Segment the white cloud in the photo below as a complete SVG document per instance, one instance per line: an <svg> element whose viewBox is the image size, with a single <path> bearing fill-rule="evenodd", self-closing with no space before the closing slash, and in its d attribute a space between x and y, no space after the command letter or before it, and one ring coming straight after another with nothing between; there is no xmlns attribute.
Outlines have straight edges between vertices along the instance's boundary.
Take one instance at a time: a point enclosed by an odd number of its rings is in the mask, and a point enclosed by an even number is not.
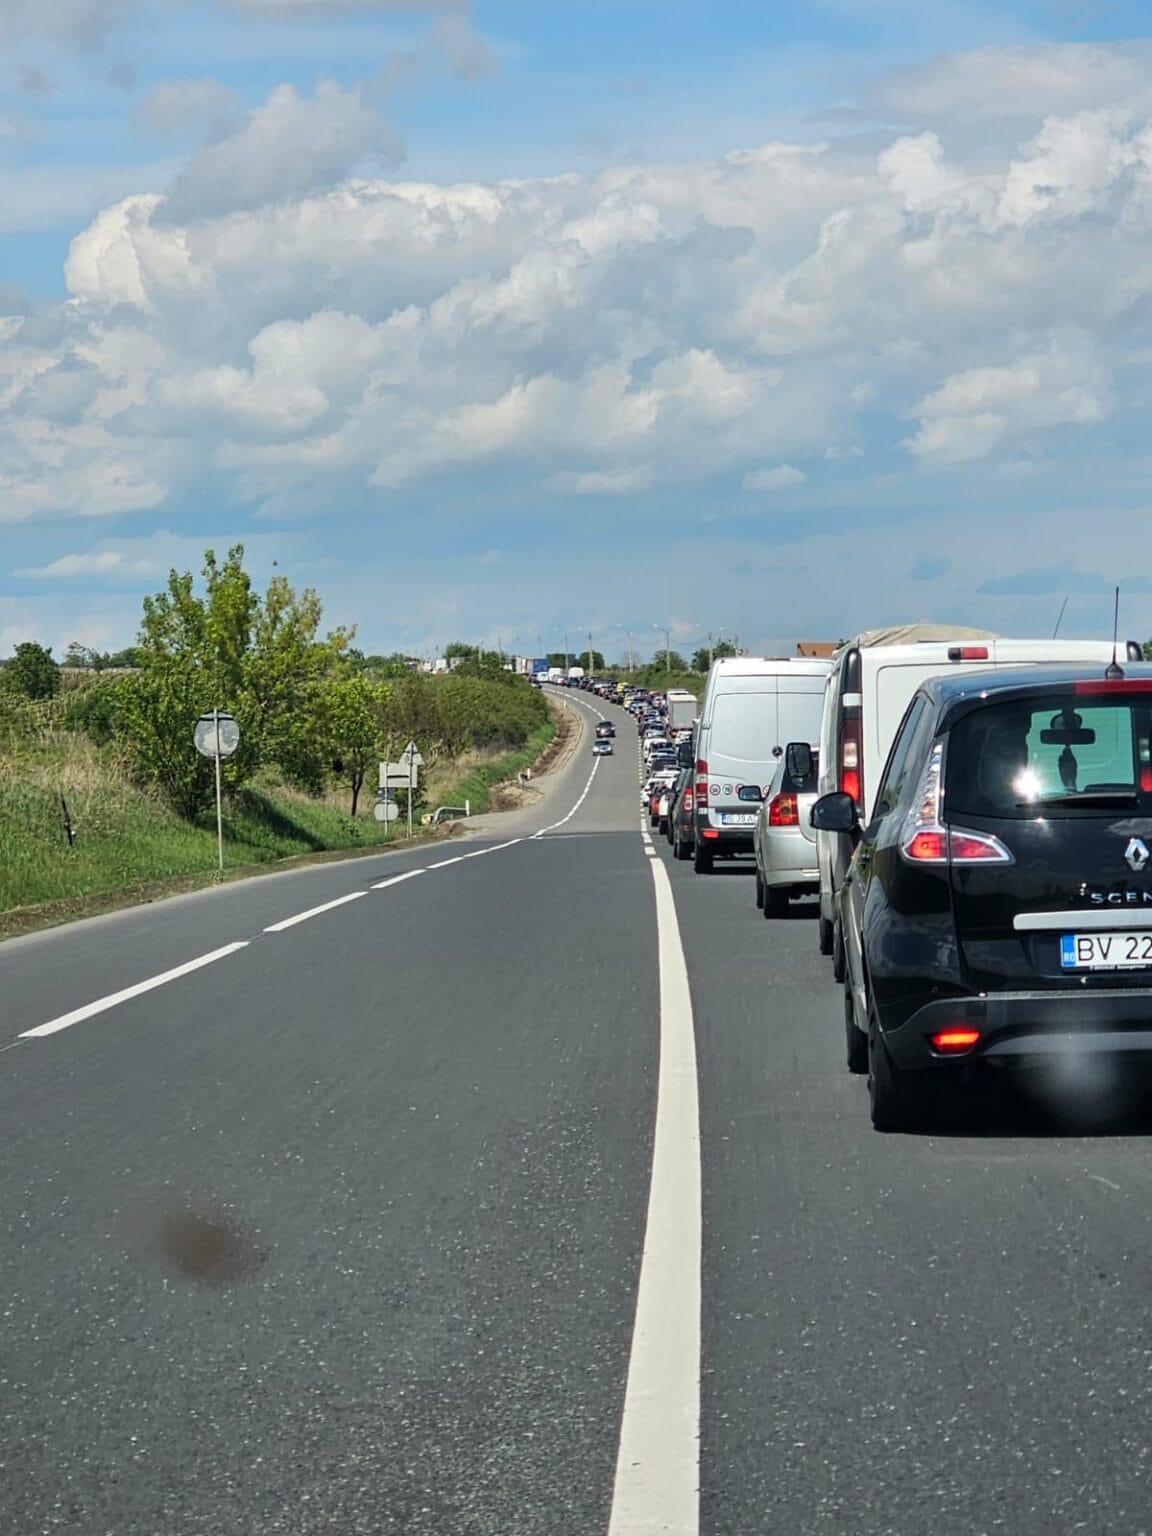
<svg viewBox="0 0 1152 1536"><path fill-rule="evenodd" d="M382 142L380 120L360 94L323 83L311 99L282 87L226 137L195 154L169 194L139 193L105 208L73 242L66 270L70 303L0 330L0 520L147 508L198 490L209 476L277 516L343 501L377 507L388 493L433 477L505 475L567 495L624 497L652 486L700 486L717 476L742 477L750 489L785 490L815 457L834 467L866 446L876 473L915 476L921 464L948 471L1073 454L1152 388L1140 331L1152 298L1152 58L1093 48L1061 52L1059 70L1092 77L1081 93L1036 87L1031 118L989 126L977 150L947 117L867 151L857 139L821 146L771 143L711 161L614 166L600 174L447 186L358 174ZM1149 111L1104 109L1096 102L1111 67L1149 83ZM982 56L981 67L1043 72L1047 53Z"/></svg>
<svg viewBox="0 0 1152 1536"><path fill-rule="evenodd" d="M131 560L119 551L96 552L67 554L44 566L17 569L13 574L18 577L29 579L70 579L80 577L134 576L153 574L157 568L152 562L145 560Z"/></svg>
<svg viewBox="0 0 1152 1536"><path fill-rule="evenodd" d="M237 93L213 78L202 77L195 79L177 79L162 81L138 101L133 114L137 122L152 134L178 134L194 128L200 134L215 135L235 118L240 101Z"/></svg>
<svg viewBox="0 0 1152 1536"><path fill-rule="evenodd" d="M787 464L775 467L756 470L745 475L742 484L745 491L769 491L791 489L807 483L807 475L797 467Z"/></svg>
<svg viewBox="0 0 1152 1536"><path fill-rule="evenodd" d="M402 144L356 87L347 91L331 80L321 80L312 98L302 97L292 85L276 86L265 103L252 111L234 132L200 149L178 175L161 213L165 223L182 223L260 207L276 201L302 198L349 173L369 156L395 161L403 157Z"/></svg>
<svg viewBox="0 0 1152 1536"><path fill-rule="evenodd" d="M956 464L986 456L1011 437L1058 427L1088 427L1104 421L1110 404L1108 388L1100 370L1085 359L1054 350L1012 366L986 366L953 374L914 408L921 423L918 432L905 445L915 456L942 464Z"/></svg>

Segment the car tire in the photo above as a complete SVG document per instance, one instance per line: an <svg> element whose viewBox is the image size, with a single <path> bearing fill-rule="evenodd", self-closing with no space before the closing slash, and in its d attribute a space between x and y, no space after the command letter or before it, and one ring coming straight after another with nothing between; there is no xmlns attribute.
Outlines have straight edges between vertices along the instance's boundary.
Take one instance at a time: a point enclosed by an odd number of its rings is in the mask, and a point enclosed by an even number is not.
<svg viewBox="0 0 1152 1536"><path fill-rule="evenodd" d="M687 845L682 837L678 835L674 840L673 848L676 859L682 861L688 860L692 855L692 849Z"/></svg>
<svg viewBox="0 0 1152 1536"><path fill-rule="evenodd" d="M832 965L834 981L839 984L844 982L846 977L846 961L842 929L839 922L834 922L833 927Z"/></svg>
<svg viewBox="0 0 1152 1536"><path fill-rule="evenodd" d="M764 908L766 891L758 862L755 869L755 903L757 908L761 910Z"/></svg>
<svg viewBox="0 0 1152 1536"><path fill-rule="evenodd" d="M694 844L693 853L693 866L696 874L711 874L713 870L714 855L711 849L700 840Z"/></svg>
<svg viewBox="0 0 1152 1536"><path fill-rule="evenodd" d="M787 915L789 907L789 898L785 892L777 889L765 888L763 911L765 919L779 919Z"/></svg>
<svg viewBox="0 0 1152 1536"><path fill-rule="evenodd" d="M833 951L833 924L821 915L818 921L818 941L819 953L824 956L830 956Z"/></svg>
<svg viewBox="0 0 1152 1536"><path fill-rule="evenodd" d="M923 1130L929 1127L933 1118L934 1085L898 1068L893 1061L873 1021L868 1038L868 1083L871 1124L877 1132L892 1133Z"/></svg>
<svg viewBox="0 0 1152 1536"><path fill-rule="evenodd" d="M854 1075L865 1075L868 1071L868 1036L856 1026L851 985L846 981L844 988L844 1014L846 1045L846 1062L848 1071Z"/></svg>

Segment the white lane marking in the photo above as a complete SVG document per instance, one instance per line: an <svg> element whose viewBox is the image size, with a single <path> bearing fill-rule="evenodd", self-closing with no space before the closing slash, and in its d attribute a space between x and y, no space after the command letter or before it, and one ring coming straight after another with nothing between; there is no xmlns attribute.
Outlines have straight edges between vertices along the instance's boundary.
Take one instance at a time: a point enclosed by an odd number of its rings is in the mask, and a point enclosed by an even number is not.
<svg viewBox="0 0 1152 1536"><path fill-rule="evenodd" d="M63 1030L228 956L248 946L248 941L238 941L199 957L135 985L85 1005L44 1024L23 1032L18 1039L43 1038Z"/></svg>
<svg viewBox="0 0 1152 1536"><path fill-rule="evenodd" d="M591 772L584 788L578 799L566 816L556 823L537 832L532 835L532 840L538 840L549 832L555 831L569 822L579 810L584 802L591 788L602 759L595 758Z"/></svg>
<svg viewBox="0 0 1152 1536"><path fill-rule="evenodd" d="M371 889L376 890L385 889L421 875L426 872L422 867L374 884Z"/></svg>
<svg viewBox="0 0 1152 1536"><path fill-rule="evenodd" d="M282 932L312 918L364 897L369 893L365 891L355 891L268 926L262 931L267 934Z"/></svg>
<svg viewBox="0 0 1152 1536"><path fill-rule="evenodd" d="M651 858L656 858L656 853L653 847L650 844L644 849L645 855Z"/></svg>
<svg viewBox="0 0 1152 1536"><path fill-rule="evenodd" d="M427 867L428 872L462 862L469 855L462 855L438 863Z"/></svg>
<svg viewBox="0 0 1152 1536"><path fill-rule="evenodd" d="M1106 1186L1115 1191L1122 1192L1122 1186L1101 1175L1088 1173L1087 1177Z"/></svg>
<svg viewBox="0 0 1152 1536"><path fill-rule="evenodd" d="M699 1453L701 1338L701 1167L696 1049L688 976L669 876L663 863L654 859L651 866L656 898L660 984L660 1057L655 1134L646 1231L608 1536L699 1536Z"/></svg>

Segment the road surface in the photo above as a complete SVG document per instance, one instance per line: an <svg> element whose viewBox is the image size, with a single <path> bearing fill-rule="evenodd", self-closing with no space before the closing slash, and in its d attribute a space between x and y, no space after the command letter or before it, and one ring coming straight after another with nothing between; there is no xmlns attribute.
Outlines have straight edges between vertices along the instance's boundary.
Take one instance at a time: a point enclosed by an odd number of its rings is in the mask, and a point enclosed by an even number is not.
<svg viewBox="0 0 1152 1536"><path fill-rule="evenodd" d="M0 1097L3 1343L0 1353L0 1529L24 1536L242 1536L405 1532L405 1536L694 1536L897 1536L1152 1532L1149 1454L1152 1167L1147 1123L1074 1132L1016 1106L924 1138L870 1132L862 1083L843 1072L840 998L817 951L811 907L770 923L756 911L745 865L700 878L641 832L634 735L621 711L616 755L595 764L584 746L542 802L456 843L258 879L0 946Z"/></svg>

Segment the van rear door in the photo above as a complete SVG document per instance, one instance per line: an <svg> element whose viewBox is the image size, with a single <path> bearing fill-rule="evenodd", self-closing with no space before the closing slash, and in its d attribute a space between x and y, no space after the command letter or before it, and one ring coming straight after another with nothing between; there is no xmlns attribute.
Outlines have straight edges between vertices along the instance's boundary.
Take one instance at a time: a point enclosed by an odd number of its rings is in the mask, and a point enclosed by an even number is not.
<svg viewBox="0 0 1152 1536"><path fill-rule="evenodd" d="M771 781L777 760L773 750L779 745L778 711L776 679L773 675L725 678L723 689L716 692L707 731L706 753L708 789L707 820L717 827L755 824L756 803L740 801L739 791L742 786L756 786L764 793Z"/></svg>

